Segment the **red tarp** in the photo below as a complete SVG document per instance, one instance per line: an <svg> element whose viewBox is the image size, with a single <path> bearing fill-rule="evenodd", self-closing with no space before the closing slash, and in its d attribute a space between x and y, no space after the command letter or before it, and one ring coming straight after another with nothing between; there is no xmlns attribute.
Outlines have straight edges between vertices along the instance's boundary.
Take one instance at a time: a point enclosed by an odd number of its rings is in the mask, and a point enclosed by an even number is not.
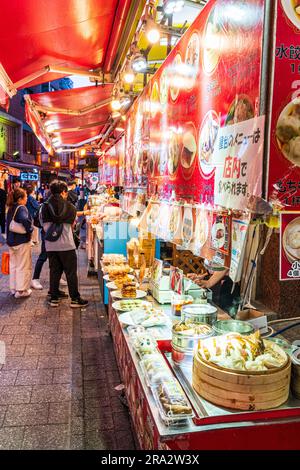
<svg viewBox="0 0 300 470"><path fill-rule="evenodd" d="M48 65L53 65L89 69L101 68L108 60L106 54L113 37L115 28L114 19L125 18L129 11L130 1L126 0L27 0L10 0L1 3L1 13L2 21L0 33L0 61L12 81L16 82ZM32 81L30 85L50 81L63 75L60 74L49 73Z"/></svg>
<svg viewBox="0 0 300 470"><path fill-rule="evenodd" d="M88 113L77 116L58 113L50 113L45 119L45 123L51 121L51 130L65 129L68 131L52 134L60 139L62 145L72 146L91 138L95 137L100 134L108 118L111 111L110 104L98 109L92 110ZM30 95L31 101L35 104L50 107L69 109L78 111L101 102L110 98L113 86L109 85L101 86L86 87L68 90ZM27 102L26 104L26 110L28 121L36 120L35 116ZM70 130L72 129L88 125L92 126L79 130ZM42 136L38 135L39 139Z"/></svg>

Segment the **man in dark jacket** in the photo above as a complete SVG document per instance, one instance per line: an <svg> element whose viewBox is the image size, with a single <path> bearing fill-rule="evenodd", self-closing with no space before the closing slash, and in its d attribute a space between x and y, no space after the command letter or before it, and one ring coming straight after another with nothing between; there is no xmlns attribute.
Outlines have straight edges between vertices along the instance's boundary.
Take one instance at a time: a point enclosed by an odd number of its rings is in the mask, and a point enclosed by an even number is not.
<svg viewBox="0 0 300 470"><path fill-rule="evenodd" d="M59 284L61 276L65 272L67 280L69 292L71 299L71 308L79 308L88 306L88 301L82 299L78 290L77 263L77 258L73 234L73 226L76 216L76 208L67 200L68 196L68 189L67 184L61 181L55 180L50 185L51 194L47 202L43 204L41 211L41 220L45 234L45 242L46 250L48 254L50 270L50 299L49 304L54 307L59 306ZM58 224L63 229L57 240L53 241L48 240L53 223Z"/></svg>
<svg viewBox="0 0 300 470"><path fill-rule="evenodd" d="M68 201L72 203L75 206L77 206L78 199L78 195L76 191L76 189L77 185L75 181L69 181L68 184Z"/></svg>

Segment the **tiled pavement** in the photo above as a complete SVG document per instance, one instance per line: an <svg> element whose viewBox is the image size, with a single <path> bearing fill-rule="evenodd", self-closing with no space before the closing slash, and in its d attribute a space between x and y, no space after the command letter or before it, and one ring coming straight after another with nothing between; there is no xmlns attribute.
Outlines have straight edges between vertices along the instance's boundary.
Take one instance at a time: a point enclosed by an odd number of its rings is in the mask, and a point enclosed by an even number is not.
<svg viewBox="0 0 300 470"><path fill-rule="evenodd" d="M48 307L45 300L48 284L48 263L44 267L41 281L47 287L42 291L34 291L30 298L17 300L8 294L8 276L0 275L0 340L4 341L6 346L6 363L0 366L0 449L135 449L128 411L120 401L115 388L120 382L111 339L107 329L107 319L100 297L98 285L95 278L87 278L86 255L84 250L79 250L80 278L81 295L90 301L88 308L82 312L70 309L67 301L63 301L59 309L52 309Z"/></svg>

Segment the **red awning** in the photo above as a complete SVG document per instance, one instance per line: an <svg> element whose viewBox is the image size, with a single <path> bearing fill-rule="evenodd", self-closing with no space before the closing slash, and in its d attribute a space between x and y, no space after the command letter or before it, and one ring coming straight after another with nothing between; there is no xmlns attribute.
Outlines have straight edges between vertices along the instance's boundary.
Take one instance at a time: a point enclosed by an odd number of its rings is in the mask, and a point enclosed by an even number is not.
<svg viewBox="0 0 300 470"><path fill-rule="evenodd" d="M41 70L46 66L67 67L86 70L105 69L106 64L112 64L110 54L117 52L111 48L119 32L120 24L124 26L129 11L131 0L38 0L11 0L1 3L1 14L2 20L0 34L0 61L12 82L15 83ZM34 77L25 86L51 81L62 76L61 73L50 72L38 77Z"/></svg>
<svg viewBox="0 0 300 470"><path fill-rule="evenodd" d="M52 140L55 138L59 140L59 146L66 146L73 147L90 139L95 138L100 135L108 119L111 109L109 103L110 103L113 86L111 85L88 87L60 91L28 95L26 98L26 110L27 120L34 130L44 146L47 141L50 146Z"/></svg>

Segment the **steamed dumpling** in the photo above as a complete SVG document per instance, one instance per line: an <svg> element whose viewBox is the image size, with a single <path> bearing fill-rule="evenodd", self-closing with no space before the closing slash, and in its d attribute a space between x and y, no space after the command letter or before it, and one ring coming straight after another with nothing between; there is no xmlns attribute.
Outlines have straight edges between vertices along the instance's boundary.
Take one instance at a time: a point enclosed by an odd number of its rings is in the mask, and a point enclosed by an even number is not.
<svg viewBox="0 0 300 470"><path fill-rule="evenodd" d="M284 149L287 153L290 159L294 161L299 161L300 164L300 137L296 137L291 140L290 141L288 144L284 145Z"/></svg>
<svg viewBox="0 0 300 470"><path fill-rule="evenodd" d="M295 249L299 249L300 247L300 230L296 230L298 231L294 231L290 233L289 232L288 239L288 243L291 248Z"/></svg>
<svg viewBox="0 0 300 470"><path fill-rule="evenodd" d="M300 121L299 117L295 116L287 115L286 116L282 116L279 120L277 125L276 134L280 141L286 143L288 142L295 137L299 136L300 134Z"/></svg>

